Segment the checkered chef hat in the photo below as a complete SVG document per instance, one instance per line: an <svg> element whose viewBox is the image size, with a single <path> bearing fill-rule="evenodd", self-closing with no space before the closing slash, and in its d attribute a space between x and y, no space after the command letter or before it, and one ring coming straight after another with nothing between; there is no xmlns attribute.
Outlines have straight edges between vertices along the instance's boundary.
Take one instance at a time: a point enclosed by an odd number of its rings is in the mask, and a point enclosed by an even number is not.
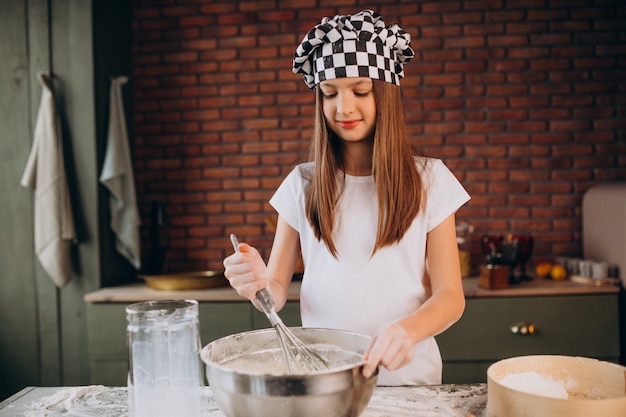
<svg viewBox="0 0 626 417"><path fill-rule="evenodd" d="M403 65L416 55L410 45L410 35L395 24L386 26L380 14L371 10L364 10L354 15L337 15L331 19L326 17L305 36L294 55L292 72L302 73L306 84L311 89L322 81L344 77L367 77L384 81L399 85L399 80L404 76Z"/></svg>

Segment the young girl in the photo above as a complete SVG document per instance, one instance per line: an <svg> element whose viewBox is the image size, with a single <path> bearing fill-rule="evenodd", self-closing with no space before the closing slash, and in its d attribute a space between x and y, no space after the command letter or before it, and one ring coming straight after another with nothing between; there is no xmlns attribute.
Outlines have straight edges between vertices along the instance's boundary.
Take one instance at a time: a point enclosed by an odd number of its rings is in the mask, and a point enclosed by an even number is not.
<svg viewBox="0 0 626 417"><path fill-rule="evenodd" d="M311 147L312 161L296 166L269 201L280 215L269 260L266 265L256 249L244 243L239 244L240 251L224 259L225 275L238 293L252 300L258 290L269 286L279 309L284 305L295 265L301 254L305 265L301 293L301 316L303 326L341 329L369 335L373 338L365 356L364 376L370 377L381 364L378 385L441 384L441 358L434 337L459 319L465 307L455 232L455 213L470 197L441 160L414 156L405 132L399 85L404 63L414 56L409 36L396 25L386 26L379 14L366 9L358 14L325 18L307 34L295 53L293 71L304 75L305 83L316 92L316 120Z"/></svg>

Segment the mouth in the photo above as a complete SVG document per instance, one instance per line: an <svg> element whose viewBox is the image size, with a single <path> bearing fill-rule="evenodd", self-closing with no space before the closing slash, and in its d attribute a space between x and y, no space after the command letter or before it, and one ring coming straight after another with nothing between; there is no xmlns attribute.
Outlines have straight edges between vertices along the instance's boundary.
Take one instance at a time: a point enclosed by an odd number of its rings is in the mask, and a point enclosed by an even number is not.
<svg viewBox="0 0 626 417"><path fill-rule="evenodd" d="M343 121L337 121L338 125L345 129L351 129L356 127L360 122L360 120L347 120Z"/></svg>

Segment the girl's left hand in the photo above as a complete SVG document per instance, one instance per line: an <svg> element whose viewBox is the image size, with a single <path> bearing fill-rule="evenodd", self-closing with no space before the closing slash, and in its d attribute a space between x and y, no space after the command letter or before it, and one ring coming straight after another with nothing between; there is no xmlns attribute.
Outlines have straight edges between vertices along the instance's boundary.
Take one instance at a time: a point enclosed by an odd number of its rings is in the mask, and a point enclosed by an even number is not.
<svg viewBox="0 0 626 417"><path fill-rule="evenodd" d="M363 375L368 378L373 374L379 364L384 366L389 370L395 370L409 363L413 358L413 347L414 343L409 334L399 323L394 322L386 325L381 328L372 339L364 357L367 362L363 369Z"/></svg>

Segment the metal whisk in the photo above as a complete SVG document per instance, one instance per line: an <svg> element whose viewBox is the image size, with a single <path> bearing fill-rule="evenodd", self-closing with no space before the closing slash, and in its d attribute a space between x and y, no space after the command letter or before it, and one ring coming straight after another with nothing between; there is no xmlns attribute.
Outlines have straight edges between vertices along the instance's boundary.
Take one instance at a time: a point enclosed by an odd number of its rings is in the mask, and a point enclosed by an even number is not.
<svg viewBox="0 0 626 417"><path fill-rule="evenodd" d="M275 301L272 295L266 287L256 293L256 300L274 328L277 334L287 371L288 374L293 374L299 371L316 371L329 368L328 362L320 355L294 335L288 327L283 322L275 310ZM230 234L230 239L234 248L235 252L239 252L239 242L237 238L234 234Z"/></svg>

